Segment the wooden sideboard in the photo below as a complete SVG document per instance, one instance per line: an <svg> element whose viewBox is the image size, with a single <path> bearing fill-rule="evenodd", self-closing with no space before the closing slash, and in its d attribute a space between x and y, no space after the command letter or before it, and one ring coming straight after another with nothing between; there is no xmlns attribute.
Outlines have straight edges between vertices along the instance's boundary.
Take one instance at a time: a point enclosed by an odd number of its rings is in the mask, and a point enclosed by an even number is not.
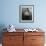
<svg viewBox="0 0 46 46"><path fill-rule="evenodd" d="M5 46L44 46L44 43L45 39L44 41L45 37L44 38L45 34L44 32L3 32L3 40L2 45Z"/></svg>

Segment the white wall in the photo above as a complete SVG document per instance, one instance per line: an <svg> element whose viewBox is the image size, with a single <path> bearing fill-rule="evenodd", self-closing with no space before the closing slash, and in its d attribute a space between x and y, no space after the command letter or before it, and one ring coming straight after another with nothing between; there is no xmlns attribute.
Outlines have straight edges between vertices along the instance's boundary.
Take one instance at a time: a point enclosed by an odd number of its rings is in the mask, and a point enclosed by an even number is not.
<svg viewBox="0 0 46 46"><path fill-rule="evenodd" d="M1 10L0 8L1 12L0 17L0 25L3 24L6 26L10 24L12 24L17 28L27 28L31 27L29 28L33 27L31 28L42 26L40 27L46 28L46 7L45 3L46 5L46 0L1 0L0 3L1 5L0 6ZM20 23L19 20L19 5L34 5L34 23Z"/></svg>

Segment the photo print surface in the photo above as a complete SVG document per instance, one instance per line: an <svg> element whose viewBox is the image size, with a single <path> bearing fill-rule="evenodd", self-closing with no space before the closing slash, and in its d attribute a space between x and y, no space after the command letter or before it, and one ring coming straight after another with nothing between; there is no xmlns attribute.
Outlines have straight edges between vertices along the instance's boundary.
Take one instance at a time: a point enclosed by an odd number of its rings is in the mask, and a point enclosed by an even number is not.
<svg viewBox="0 0 46 46"><path fill-rule="evenodd" d="M31 13L32 9L26 8L22 8L22 20L32 20L32 11Z"/></svg>

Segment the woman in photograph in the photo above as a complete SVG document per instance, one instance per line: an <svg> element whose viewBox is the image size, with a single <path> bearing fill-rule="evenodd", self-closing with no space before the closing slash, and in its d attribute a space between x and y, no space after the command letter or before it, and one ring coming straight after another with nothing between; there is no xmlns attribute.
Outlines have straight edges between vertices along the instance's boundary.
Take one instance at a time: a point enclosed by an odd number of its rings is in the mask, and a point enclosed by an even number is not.
<svg viewBox="0 0 46 46"><path fill-rule="evenodd" d="M22 8L22 20L32 20L32 14L29 9L30 8Z"/></svg>

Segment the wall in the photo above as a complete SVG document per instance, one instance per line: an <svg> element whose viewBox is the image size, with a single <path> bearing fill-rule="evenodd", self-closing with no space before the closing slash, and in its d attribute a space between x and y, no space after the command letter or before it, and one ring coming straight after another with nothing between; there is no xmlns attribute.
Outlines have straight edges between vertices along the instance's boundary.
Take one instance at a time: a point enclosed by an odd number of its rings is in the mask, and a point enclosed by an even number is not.
<svg viewBox="0 0 46 46"><path fill-rule="evenodd" d="M0 22L0 26L2 24L6 26L10 24L12 24L17 28L27 28L31 27L29 28L34 27L39 27L39 25L42 27L46 28L46 21L45 23L46 17L46 7L45 3L46 5L46 1L41 0L43 1L39 0L1 0L1 9ZM34 23L20 23L19 20L19 5L34 5Z"/></svg>

